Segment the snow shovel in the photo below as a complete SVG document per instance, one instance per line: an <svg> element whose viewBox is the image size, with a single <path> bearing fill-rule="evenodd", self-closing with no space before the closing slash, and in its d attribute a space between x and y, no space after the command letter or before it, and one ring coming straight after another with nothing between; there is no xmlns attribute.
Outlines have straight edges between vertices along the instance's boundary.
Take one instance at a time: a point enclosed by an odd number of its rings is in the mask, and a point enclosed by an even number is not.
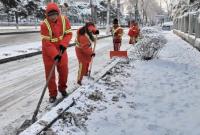
<svg viewBox="0 0 200 135"><path fill-rule="evenodd" d="M89 67L88 74L89 79L90 78L92 67L94 57L92 57ZM95 53L96 43L97 39L97 35L96 34L96 39L94 43L93 51L91 52Z"/></svg>
<svg viewBox="0 0 200 135"><path fill-rule="evenodd" d="M41 104L45 93L49 83L50 79L51 78L56 65L57 65L58 61L55 61L51 69L45 85L43 89L42 93L36 108L33 115L31 120L25 120L24 122L18 130L18 134L19 133L23 131L31 125L37 120L37 115ZM63 54L61 53L63 52L59 52L59 55Z"/></svg>
<svg viewBox="0 0 200 135"><path fill-rule="evenodd" d="M127 51L110 51L110 57L112 60L112 57L123 57L128 58ZM112 38L114 38L113 32L112 34Z"/></svg>
<svg viewBox="0 0 200 135"><path fill-rule="evenodd" d="M112 59L114 57L123 57L128 58L128 56L127 51L110 51L110 58Z"/></svg>

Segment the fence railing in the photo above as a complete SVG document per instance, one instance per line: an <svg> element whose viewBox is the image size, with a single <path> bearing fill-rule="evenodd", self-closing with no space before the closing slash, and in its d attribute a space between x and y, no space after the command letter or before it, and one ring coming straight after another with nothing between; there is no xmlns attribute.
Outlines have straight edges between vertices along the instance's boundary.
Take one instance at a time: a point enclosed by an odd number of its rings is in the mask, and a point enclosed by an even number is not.
<svg viewBox="0 0 200 135"><path fill-rule="evenodd" d="M190 11L185 13L181 16L178 17L174 19L174 32L186 40L194 46L198 48L199 50L200 48L200 10L196 10L198 11Z"/></svg>

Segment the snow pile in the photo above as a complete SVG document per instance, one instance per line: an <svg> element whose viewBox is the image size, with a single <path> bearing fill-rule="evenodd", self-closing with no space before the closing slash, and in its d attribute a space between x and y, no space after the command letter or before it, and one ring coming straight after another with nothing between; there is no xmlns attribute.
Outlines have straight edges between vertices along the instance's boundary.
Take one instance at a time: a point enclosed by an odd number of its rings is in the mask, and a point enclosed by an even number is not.
<svg viewBox="0 0 200 135"><path fill-rule="evenodd" d="M163 48L164 44L166 44L166 39L164 37L161 33L161 32L154 28L150 27L146 27L142 29L141 34L142 32L141 36L141 40L136 44L137 52L139 58L145 60L149 60L154 58L157 57L158 52Z"/></svg>

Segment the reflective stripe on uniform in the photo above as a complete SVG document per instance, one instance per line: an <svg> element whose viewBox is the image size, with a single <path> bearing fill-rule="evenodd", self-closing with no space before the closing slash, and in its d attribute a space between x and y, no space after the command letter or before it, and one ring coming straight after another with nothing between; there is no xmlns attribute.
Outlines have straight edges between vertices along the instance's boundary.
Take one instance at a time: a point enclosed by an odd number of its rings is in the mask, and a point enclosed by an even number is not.
<svg viewBox="0 0 200 135"><path fill-rule="evenodd" d="M73 31L70 29L66 30L65 29L65 34L71 33Z"/></svg>
<svg viewBox="0 0 200 135"><path fill-rule="evenodd" d="M41 35L41 38L47 40L49 40L51 42L58 42L58 41L63 39L64 35L72 32L72 30L71 29L67 29L66 31L66 20L64 16L61 16L63 30L63 34L58 38L52 38L52 31L49 23L47 19L44 20L44 22L46 25L49 32L49 36L47 36Z"/></svg>
<svg viewBox="0 0 200 135"><path fill-rule="evenodd" d="M76 47L81 48L82 48L79 42L78 42L77 38L75 39ZM91 48L92 48L92 45L90 43L88 47Z"/></svg>
<svg viewBox="0 0 200 135"><path fill-rule="evenodd" d="M119 30L123 28L119 27L116 29L113 28L113 34L114 34ZM121 34L118 34L118 36L122 37L123 35L123 30Z"/></svg>
<svg viewBox="0 0 200 135"><path fill-rule="evenodd" d="M41 38L46 40L50 40L51 39L50 36L47 36L41 35Z"/></svg>
<svg viewBox="0 0 200 135"><path fill-rule="evenodd" d="M113 34L114 34L122 27L119 27L116 29L113 28Z"/></svg>

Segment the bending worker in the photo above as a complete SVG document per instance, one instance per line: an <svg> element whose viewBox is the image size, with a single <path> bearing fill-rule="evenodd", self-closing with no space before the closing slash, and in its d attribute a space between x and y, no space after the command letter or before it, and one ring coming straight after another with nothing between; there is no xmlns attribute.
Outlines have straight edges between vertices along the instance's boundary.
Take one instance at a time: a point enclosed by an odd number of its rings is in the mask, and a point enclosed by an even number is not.
<svg viewBox="0 0 200 135"><path fill-rule="evenodd" d="M79 68L78 72L77 83L80 85L82 85L82 82L83 76L87 76L88 74L88 70L91 60L91 58L95 56L95 54L92 49L92 43L95 42L96 42L96 40L93 35L93 34L95 35L99 34L99 30L97 30L96 26L91 22L87 22L84 27L79 28L77 32L76 45L75 49L79 64Z"/></svg>

